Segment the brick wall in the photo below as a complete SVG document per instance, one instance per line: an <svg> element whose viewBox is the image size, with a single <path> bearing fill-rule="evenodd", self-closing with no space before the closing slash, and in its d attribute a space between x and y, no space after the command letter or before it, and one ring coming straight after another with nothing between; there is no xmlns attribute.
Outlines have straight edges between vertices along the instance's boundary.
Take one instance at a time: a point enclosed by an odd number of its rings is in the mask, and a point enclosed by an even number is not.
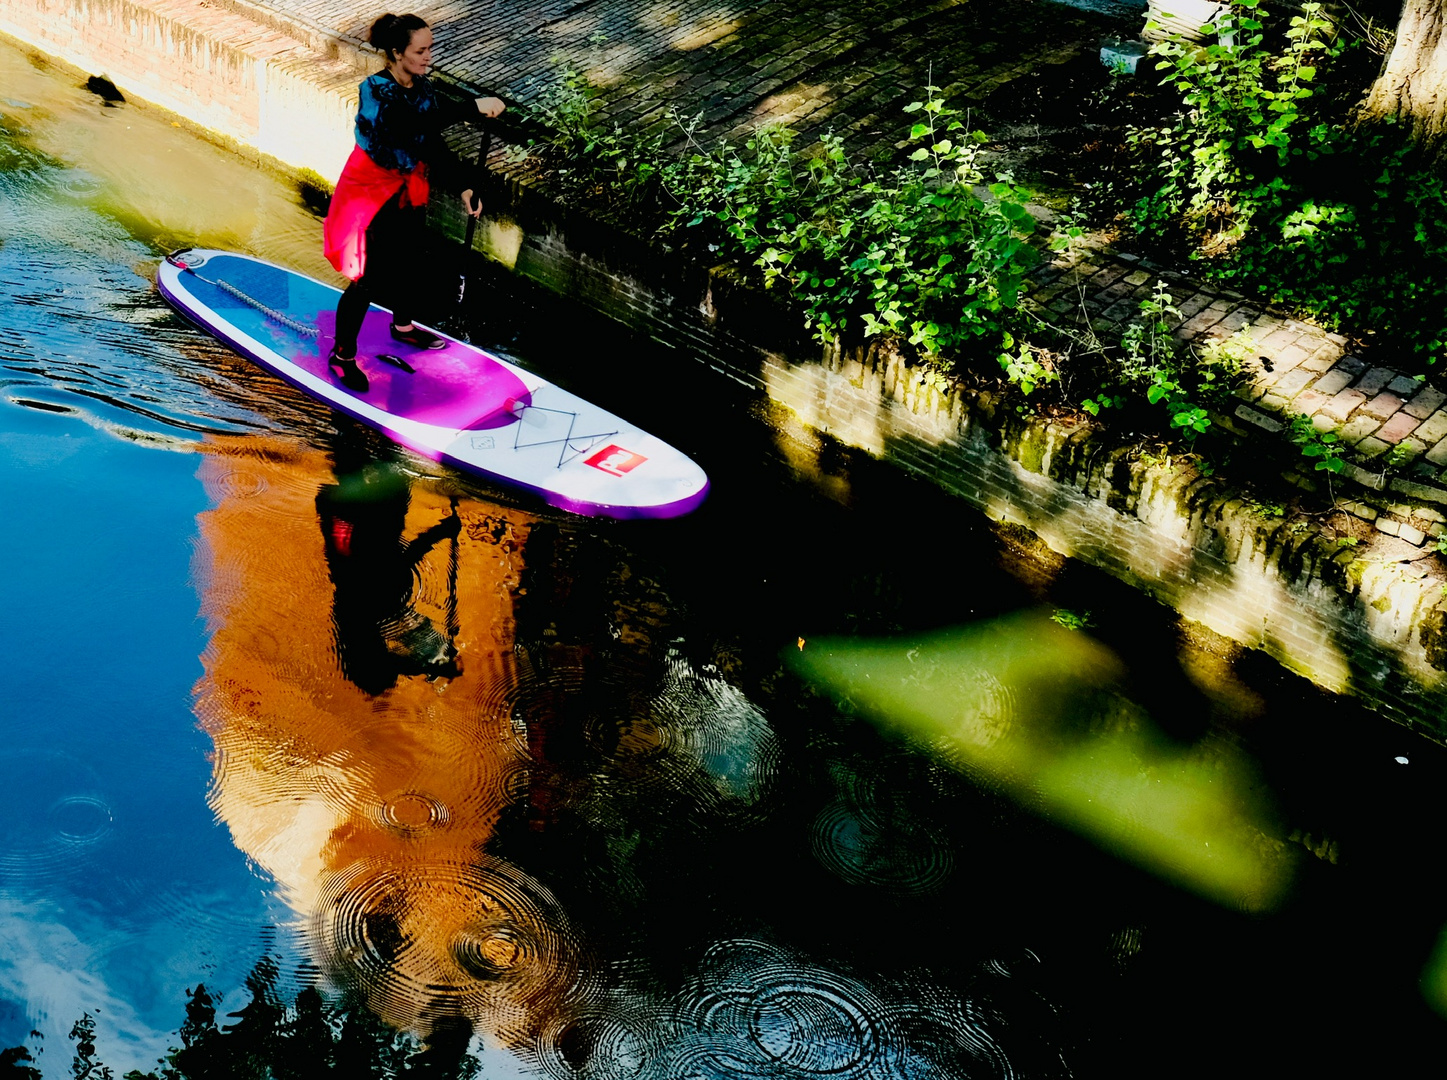
<svg viewBox="0 0 1447 1080"><path fill-rule="evenodd" d="M126 95L160 105L209 130L294 166L310 168L327 177L336 177L350 150L359 66L374 61L334 49L324 53L221 3L205 5L169 0L0 0L0 30L93 75L105 75Z"/></svg>

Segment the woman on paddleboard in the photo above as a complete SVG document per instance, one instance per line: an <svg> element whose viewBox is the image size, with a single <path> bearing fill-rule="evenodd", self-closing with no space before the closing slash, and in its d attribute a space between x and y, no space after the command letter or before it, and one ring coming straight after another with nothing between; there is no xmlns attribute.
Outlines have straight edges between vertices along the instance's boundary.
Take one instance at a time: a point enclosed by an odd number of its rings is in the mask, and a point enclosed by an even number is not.
<svg viewBox="0 0 1447 1080"><path fill-rule="evenodd" d="M357 393L366 390L369 382L357 363L358 334L373 300L392 310L391 337L416 348L441 348L444 341L412 323L420 278L417 261L425 236L425 209L431 184L459 193L469 215L480 215L482 203L473 200L475 181L468 168L445 146L442 129L477 115L496 117L505 107L497 97L482 97L455 105L436 94L428 78L434 34L417 15L388 13L375 20L367 40L384 53L385 68L360 83L355 135L357 144L338 179L324 227L324 252L334 267L352 281L337 303L335 339L328 362L343 385Z"/></svg>

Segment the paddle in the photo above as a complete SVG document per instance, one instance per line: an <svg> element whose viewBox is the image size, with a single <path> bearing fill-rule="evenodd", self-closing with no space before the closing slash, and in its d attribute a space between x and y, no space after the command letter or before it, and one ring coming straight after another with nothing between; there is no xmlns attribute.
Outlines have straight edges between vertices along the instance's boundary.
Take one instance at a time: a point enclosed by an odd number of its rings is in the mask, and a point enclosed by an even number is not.
<svg viewBox="0 0 1447 1080"><path fill-rule="evenodd" d="M457 303L459 316L467 288L474 236L478 218L469 212L463 245L463 264L458 286ZM475 174L480 181L490 148L491 138L490 128L484 123L479 123L480 139ZM480 202L482 195L474 188L472 197Z"/></svg>
<svg viewBox="0 0 1447 1080"><path fill-rule="evenodd" d="M445 627L448 644L455 650L455 644L460 628L458 615L457 592L459 561L459 547L461 527L458 496L454 493L450 499L451 517L457 520L457 530L451 539L447 577L448 591L445 613Z"/></svg>

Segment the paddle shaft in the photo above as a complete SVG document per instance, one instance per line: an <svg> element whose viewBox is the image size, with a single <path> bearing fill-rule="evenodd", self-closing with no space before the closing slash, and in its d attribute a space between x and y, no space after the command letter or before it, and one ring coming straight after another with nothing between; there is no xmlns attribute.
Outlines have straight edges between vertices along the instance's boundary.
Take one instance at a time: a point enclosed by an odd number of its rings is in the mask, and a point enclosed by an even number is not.
<svg viewBox="0 0 1447 1080"><path fill-rule="evenodd" d="M468 206L469 213L465 231L463 259L463 270L460 278L458 292L458 306L462 304L466 291L471 260L473 240L478 218L470 213L472 207ZM480 124L480 141L477 158L476 176L479 183L490 149L491 135L489 127L485 124ZM480 193L474 188L473 198L480 201Z"/></svg>

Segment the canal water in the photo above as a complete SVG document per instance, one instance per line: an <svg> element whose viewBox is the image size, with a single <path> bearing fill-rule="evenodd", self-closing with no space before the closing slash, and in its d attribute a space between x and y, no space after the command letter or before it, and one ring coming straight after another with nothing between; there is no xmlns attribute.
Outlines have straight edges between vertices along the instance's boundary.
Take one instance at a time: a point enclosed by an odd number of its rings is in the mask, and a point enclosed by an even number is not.
<svg viewBox="0 0 1447 1080"><path fill-rule="evenodd" d="M160 256L187 243L242 249L324 277L317 215L295 186L134 103L105 102L79 75L0 42L0 762L0 1075L347 1076L904 1078L1206 1076L1369 1067L1411 1072L1444 1045L1436 945L1447 915L1440 877L1442 750L1174 621L1168 612L862 457L808 436L748 394L719 386L691 360L488 275L473 337L632 418L695 456L715 483L705 507L678 522L615 523L571 517L393 450L235 356L171 312L152 284Z"/></svg>

